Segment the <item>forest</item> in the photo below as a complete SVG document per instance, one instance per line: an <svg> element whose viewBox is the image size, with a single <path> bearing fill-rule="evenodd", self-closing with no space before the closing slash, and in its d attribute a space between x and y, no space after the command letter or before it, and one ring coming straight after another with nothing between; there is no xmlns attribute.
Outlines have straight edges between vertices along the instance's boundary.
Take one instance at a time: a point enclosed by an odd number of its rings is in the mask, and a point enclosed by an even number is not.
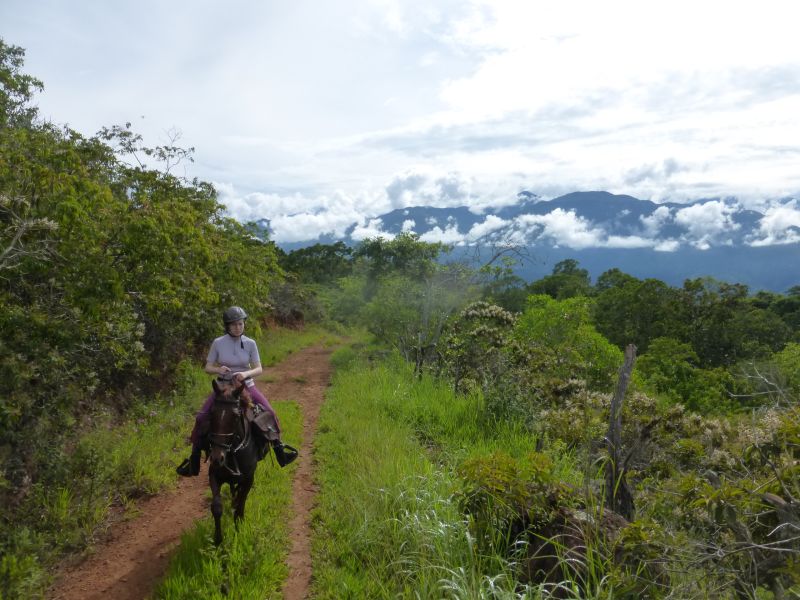
<svg viewBox="0 0 800 600"><path fill-rule="evenodd" d="M208 341L218 335L220 310L231 304L247 305L256 330L285 327L294 345L302 344L300 328L325 330L342 339L316 452L321 471L314 557L315 597L412 598L800 598L800 284L780 294L707 278L686 280L681 288L611 269L593 281L576 260L563 260L545 278L526 282L513 274L520 253L513 247L492 248L482 263L450 259L447 245L422 242L412 234L365 240L357 246L320 244L286 253L254 227L228 218L211 184L178 176L177 164L192 160L192 150L173 145L149 147L129 124L108 126L92 137L40 119L33 100L44 84L24 72L24 50L0 41L0 506L0 599L38 597L47 589L49 566L87 546L112 509L167 486L199 392L197 368ZM152 441L155 460L144 466L136 449ZM193 597L166 583L159 597Z"/></svg>

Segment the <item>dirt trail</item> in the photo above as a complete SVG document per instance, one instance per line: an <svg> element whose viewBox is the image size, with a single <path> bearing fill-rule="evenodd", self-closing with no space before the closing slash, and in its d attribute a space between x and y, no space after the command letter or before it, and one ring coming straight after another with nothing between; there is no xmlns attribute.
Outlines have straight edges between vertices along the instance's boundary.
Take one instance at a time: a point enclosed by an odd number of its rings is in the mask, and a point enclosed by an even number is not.
<svg viewBox="0 0 800 600"><path fill-rule="evenodd" d="M184 530L192 526L196 519L204 518L209 514L207 469L204 463L199 477L181 478L177 490L138 502L135 517L112 525L107 539L95 546L94 553L80 564L64 567L47 597L53 600L98 600L108 598L116 600L140 600L148 597L163 574ZM293 354L277 366L266 368L257 384L271 400L293 400L300 404L303 415L304 440L294 473L290 528L291 550L287 561L289 575L283 591L286 600L301 600L307 597L311 576L311 539L310 516L316 492L312 451L318 416L331 375L330 349L312 347Z"/></svg>

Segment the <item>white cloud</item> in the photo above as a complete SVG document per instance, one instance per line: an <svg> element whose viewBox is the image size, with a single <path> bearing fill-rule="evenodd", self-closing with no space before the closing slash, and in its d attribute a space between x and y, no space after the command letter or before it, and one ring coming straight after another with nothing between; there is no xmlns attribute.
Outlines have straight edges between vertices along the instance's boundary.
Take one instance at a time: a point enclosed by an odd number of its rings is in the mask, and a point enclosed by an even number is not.
<svg viewBox="0 0 800 600"><path fill-rule="evenodd" d="M459 232L456 225L447 226L444 230L437 226L420 236L420 241L431 243L435 243L438 242L448 244L462 244L465 240L465 236Z"/></svg>
<svg viewBox="0 0 800 600"><path fill-rule="evenodd" d="M143 0L135 6L7 0L0 4L0 20L27 51L26 71L44 80L46 91L37 100L44 116L90 135L103 126L132 120L150 145L162 143L164 131L174 126L184 131L183 145L197 147L196 162L187 166L187 176L224 183L218 187L231 215L242 220L268 218L287 227L341 229L342 222L360 223L393 209L417 205L446 207L468 205L477 215L513 202L523 188L547 198L575 190L600 189L661 201L735 196L748 203L796 195L800 189L800 117L800 46L796 42L794 0L671 2L565 0L559 4L510 0L407 0L343 0L322 5L308 1L242 4L234 10L209 0L162 2ZM603 233L584 223L571 235L554 221L538 225L566 244L609 243ZM700 247L726 241L708 222L691 227L686 240ZM643 222L643 237L656 234L668 219ZM298 230L276 232L285 239L298 237ZM766 231L759 241L786 238Z"/></svg>
<svg viewBox="0 0 800 600"><path fill-rule="evenodd" d="M644 227L644 233L649 237L655 237L659 234L662 227L670 221L672 217L670 208L665 206L660 206L653 211L650 216L643 216L639 218Z"/></svg>
<svg viewBox="0 0 800 600"><path fill-rule="evenodd" d="M670 239L668 240L664 240L656 243L654 247L655 251L668 252L672 252L677 251L680 247L680 243L676 240Z"/></svg>
<svg viewBox="0 0 800 600"><path fill-rule="evenodd" d="M760 220L758 231L749 242L751 246L766 246L780 244L796 243L800 242L800 211L797 200L792 200L786 204L771 207L766 210L764 217Z"/></svg>
<svg viewBox="0 0 800 600"><path fill-rule="evenodd" d="M733 220L733 214L741 209L737 206L727 204L721 201L711 201L700 204L695 204L676 211L675 222L687 229L686 240L697 248L705 250L711 247L712 242L727 243L725 235L739 229L740 225Z"/></svg>
<svg viewBox="0 0 800 600"><path fill-rule="evenodd" d="M377 237L389 240L394 239L394 235L390 233L383 231L382 226L383 224L381 219L370 219L365 226L358 225L351 234L351 237L356 241L363 241L364 239Z"/></svg>
<svg viewBox="0 0 800 600"><path fill-rule="evenodd" d="M565 246L575 249L594 247L600 245L605 236L603 230L592 226L591 222L576 215L575 211L566 211L559 208L545 215L523 215L514 221L526 235L541 238L549 238L557 246Z"/></svg>
<svg viewBox="0 0 800 600"><path fill-rule="evenodd" d="M292 215L282 215L270 220L270 227L274 232L272 239L277 243L300 242L317 239L321 235L333 235L337 237L344 237L346 229L355 224L351 217L343 216L330 212L316 214L308 213L300 213Z"/></svg>
<svg viewBox="0 0 800 600"><path fill-rule="evenodd" d="M416 225L415 221L412 219L407 219L403 221L401 231L406 232L413 232Z"/></svg>
<svg viewBox="0 0 800 600"><path fill-rule="evenodd" d="M638 236L622 236L610 235L602 245L602 247L613 248L620 248L629 249L653 247L655 243L654 240L645 238Z"/></svg>
<svg viewBox="0 0 800 600"><path fill-rule="evenodd" d="M485 220L472 226L466 237L470 240L477 240L509 225L509 221L500 218L494 215L488 215Z"/></svg>

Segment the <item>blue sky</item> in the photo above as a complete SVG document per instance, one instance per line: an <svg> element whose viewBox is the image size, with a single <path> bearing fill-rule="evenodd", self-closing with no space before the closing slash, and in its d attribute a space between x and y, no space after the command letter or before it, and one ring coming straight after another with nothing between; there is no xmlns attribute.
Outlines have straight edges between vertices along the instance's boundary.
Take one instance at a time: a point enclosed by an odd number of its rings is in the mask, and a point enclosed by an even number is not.
<svg viewBox="0 0 800 600"><path fill-rule="evenodd" d="M150 145L168 142L170 131L180 131L179 144L196 147L195 161L184 174L213 182L232 215L242 220L271 218L278 241L304 239L323 232L340 232L355 222L367 229L373 216L410 205L471 206L477 211L513 201L523 188L548 198L572 191L600 189L658 201L736 197L742 205L772 211L770 224L778 233L800 222L797 202L769 209L775 200L800 197L800 51L796 31L800 8L792 1L731 2L461 1L338 0L334 2L152 1L133 2L5 0L0 4L0 37L26 49L26 71L45 81L45 92L37 98L42 116L90 135L104 126L130 121Z"/></svg>

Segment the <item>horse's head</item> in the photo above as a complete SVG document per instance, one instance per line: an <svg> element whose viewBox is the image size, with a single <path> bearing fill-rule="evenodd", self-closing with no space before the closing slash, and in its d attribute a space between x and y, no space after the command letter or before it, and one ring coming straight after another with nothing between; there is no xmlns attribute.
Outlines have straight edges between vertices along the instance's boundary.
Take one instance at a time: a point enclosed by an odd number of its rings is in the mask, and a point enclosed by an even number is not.
<svg viewBox="0 0 800 600"><path fill-rule="evenodd" d="M234 444L239 443L244 436L242 417L242 411L250 403L250 398L243 382L235 381L220 381L214 380L212 384L215 395L215 399L210 413L209 436L211 444L211 457L212 465L224 465L229 454L235 450Z"/></svg>

